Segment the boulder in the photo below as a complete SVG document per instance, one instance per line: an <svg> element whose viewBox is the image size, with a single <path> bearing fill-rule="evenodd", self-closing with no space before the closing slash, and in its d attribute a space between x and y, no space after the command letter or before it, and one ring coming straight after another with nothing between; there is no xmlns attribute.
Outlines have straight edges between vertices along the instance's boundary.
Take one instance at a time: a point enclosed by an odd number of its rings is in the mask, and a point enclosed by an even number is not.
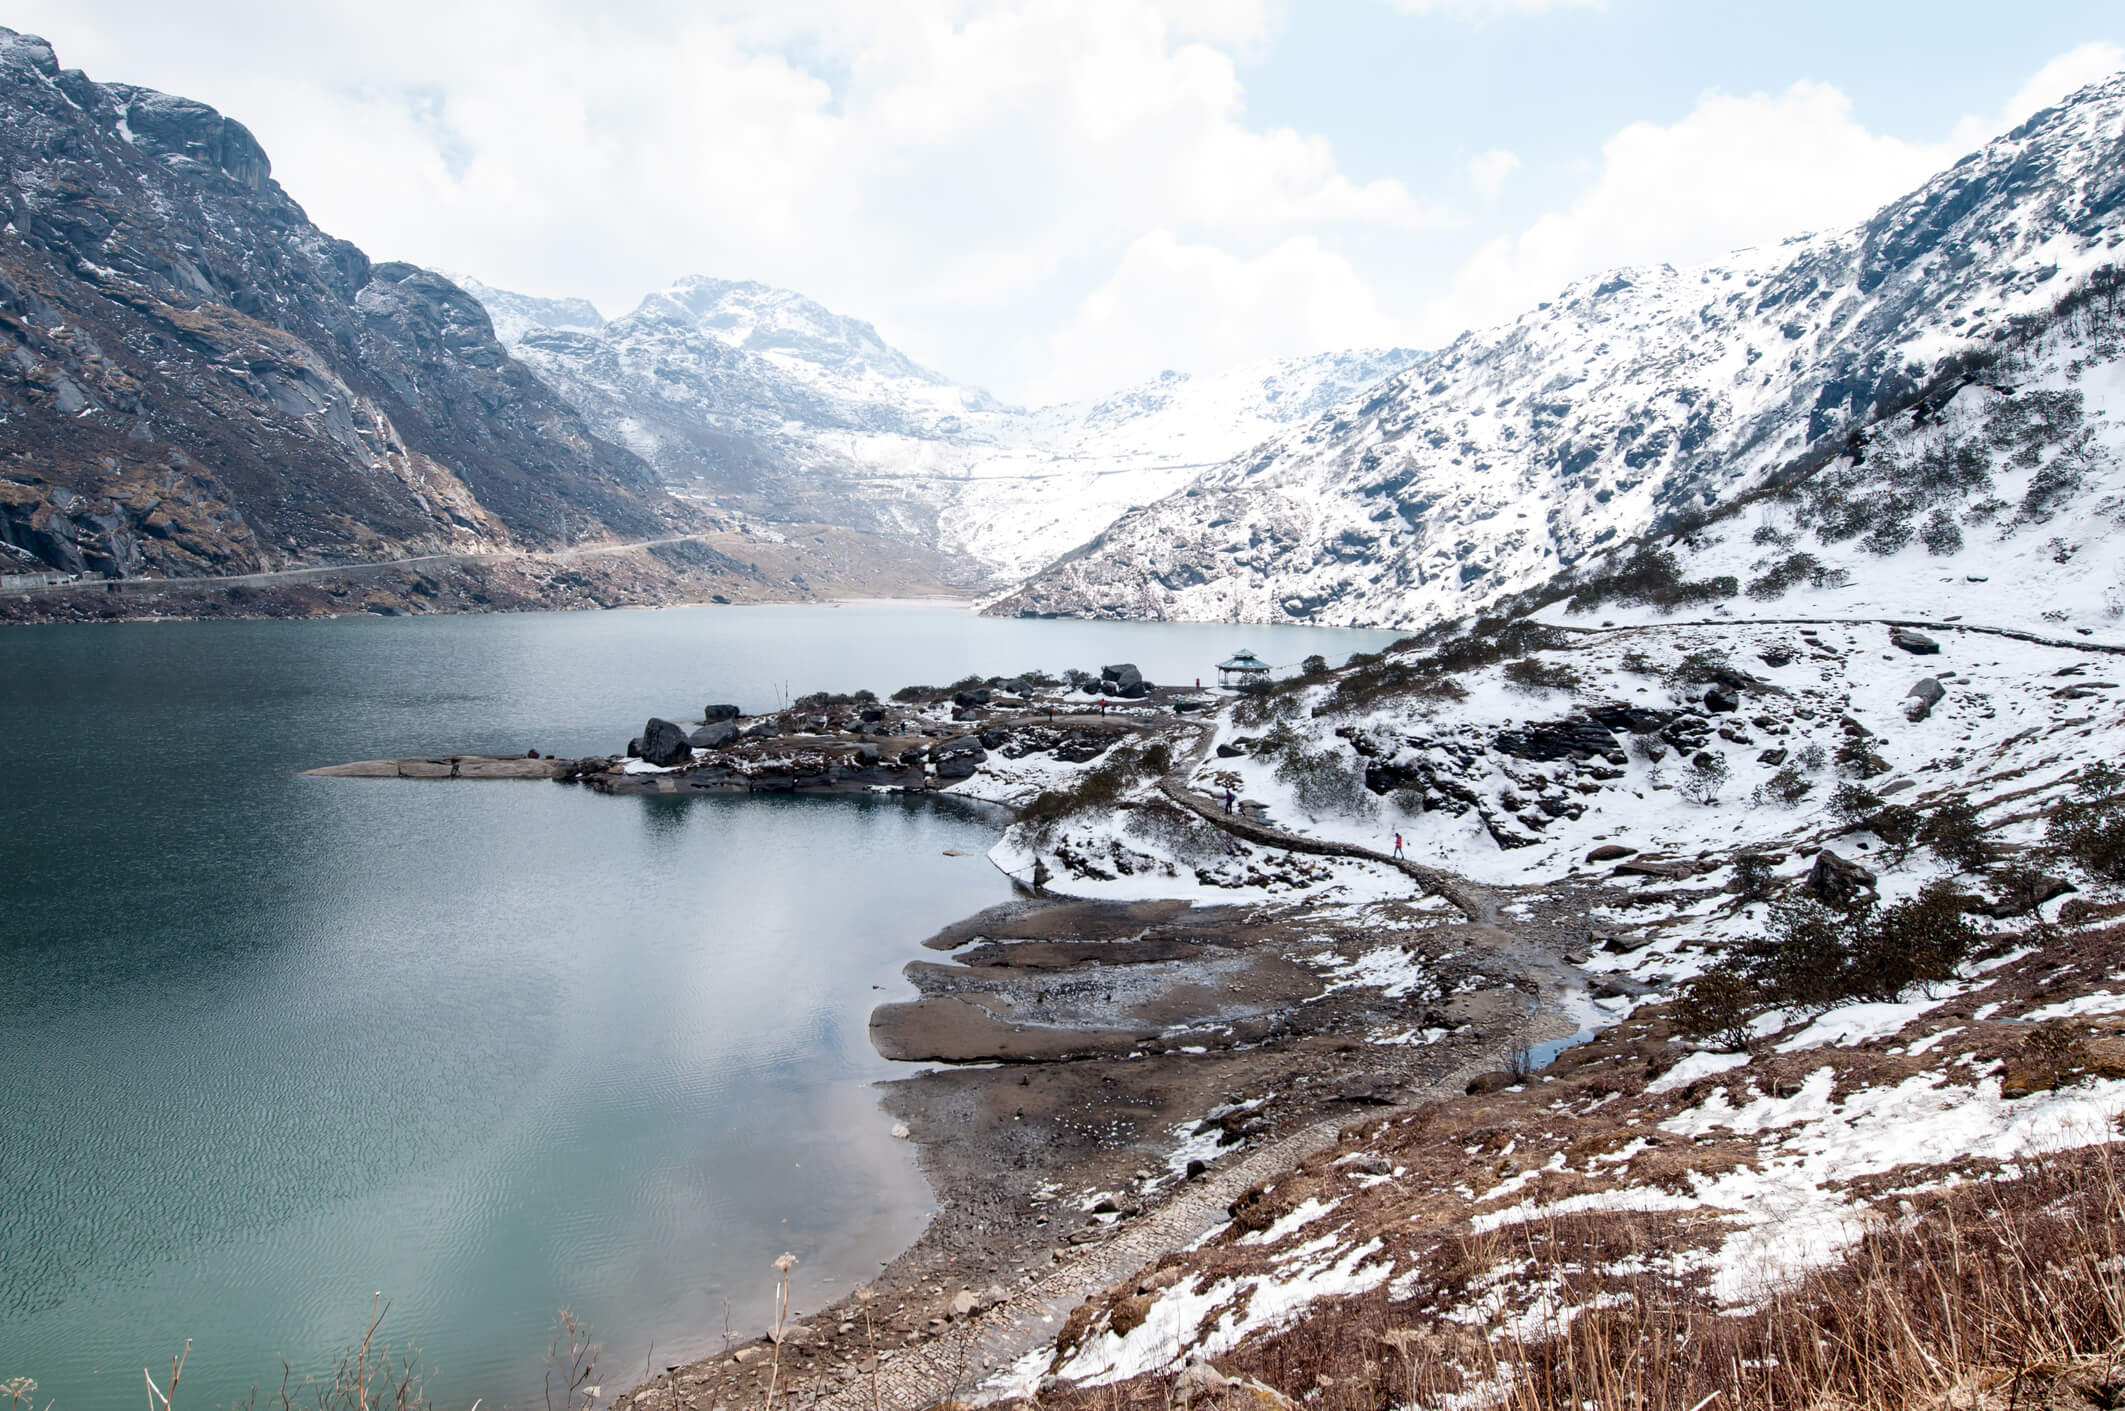
<svg viewBox="0 0 2125 1411"><path fill-rule="evenodd" d="M1006 683L1002 689L1013 696L1025 697L1031 696L1035 689L1031 683L1022 678L1018 678Z"/></svg>
<svg viewBox="0 0 2125 1411"><path fill-rule="evenodd" d="M1891 644L1907 652L1922 655L1938 655L1941 649L1936 640L1925 634L1909 628L1897 627L1891 629L1890 638Z"/></svg>
<svg viewBox="0 0 2125 1411"><path fill-rule="evenodd" d="M980 758L969 755L959 755L937 760L935 768L937 776L940 780L953 780L971 777L979 771Z"/></svg>
<svg viewBox="0 0 2125 1411"><path fill-rule="evenodd" d="M766 739L778 737L781 733L780 726L774 720L762 720L743 730L746 737Z"/></svg>
<svg viewBox="0 0 2125 1411"><path fill-rule="evenodd" d="M953 698L954 705L962 709L970 709L989 706L993 698L993 694L987 687L970 689L956 693Z"/></svg>
<svg viewBox="0 0 2125 1411"><path fill-rule="evenodd" d="M1140 678L1133 681L1120 683L1115 693L1125 699L1141 699L1150 695L1155 688L1151 683Z"/></svg>
<svg viewBox="0 0 2125 1411"><path fill-rule="evenodd" d="M1903 707L1906 719L1914 723L1925 720L1934 708L1945 695L1945 689L1938 680L1932 677L1925 677L1915 683L1905 699Z"/></svg>
<svg viewBox="0 0 2125 1411"><path fill-rule="evenodd" d="M1759 653L1759 659L1774 667L1782 667L1790 664L1795 660L1797 655L1790 646L1782 643L1772 646Z"/></svg>
<svg viewBox="0 0 2125 1411"><path fill-rule="evenodd" d="M713 722L739 719L742 713L737 705L725 703L723 704L711 704L704 707L702 717L705 722Z"/></svg>
<svg viewBox="0 0 2125 1411"><path fill-rule="evenodd" d="M981 732L978 738L983 748L989 750L1001 749L1007 741L1009 737L1004 730L992 729Z"/></svg>
<svg viewBox="0 0 2125 1411"><path fill-rule="evenodd" d="M1135 664L1122 663L1103 666L1101 670L1102 684L1113 683L1112 688L1116 694L1127 695L1132 686L1142 685L1144 678Z"/></svg>
<svg viewBox="0 0 2125 1411"><path fill-rule="evenodd" d="M886 718L887 712L883 706L869 706L863 708L859 714L860 721L866 724L873 724L881 722Z"/></svg>
<svg viewBox="0 0 2125 1411"><path fill-rule="evenodd" d="M1774 747L1762 751L1758 757L1758 763L1767 766L1775 767L1784 764L1788 756L1788 750L1782 747Z"/></svg>
<svg viewBox="0 0 2125 1411"><path fill-rule="evenodd" d="M1877 883L1876 873L1825 848L1818 852L1804 883L1807 890L1823 901L1841 907L1851 905L1874 891Z"/></svg>
<svg viewBox="0 0 2125 1411"><path fill-rule="evenodd" d="M734 720L725 718L712 721L691 732L687 737L690 747L705 749L717 749L726 747L739 738L741 730Z"/></svg>
<svg viewBox="0 0 2125 1411"><path fill-rule="evenodd" d="M687 731L673 722L659 718L650 718L642 732L640 757L650 764L667 767L691 762L691 748Z"/></svg>
<svg viewBox="0 0 2125 1411"><path fill-rule="evenodd" d="M1216 755L1221 758L1233 758L1245 756L1246 751L1237 744L1230 742L1222 742L1216 746Z"/></svg>
<svg viewBox="0 0 2125 1411"><path fill-rule="evenodd" d="M1609 843L1594 848L1585 856L1585 862L1589 864L1618 860L1632 855L1637 850L1620 844Z"/></svg>
<svg viewBox="0 0 2125 1411"><path fill-rule="evenodd" d="M2063 879L2031 871L2022 870L2011 874L2000 898L1984 909L1995 919L2009 919L2029 914L2046 901L2077 890L2072 884Z"/></svg>
<svg viewBox="0 0 2125 1411"><path fill-rule="evenodd" d="M1716 684L1707 689L1703 698L1705 708L1711 713L1727 713L1739 710L1740 700L1737 691L1731 687L1721 684Z"/></svg>

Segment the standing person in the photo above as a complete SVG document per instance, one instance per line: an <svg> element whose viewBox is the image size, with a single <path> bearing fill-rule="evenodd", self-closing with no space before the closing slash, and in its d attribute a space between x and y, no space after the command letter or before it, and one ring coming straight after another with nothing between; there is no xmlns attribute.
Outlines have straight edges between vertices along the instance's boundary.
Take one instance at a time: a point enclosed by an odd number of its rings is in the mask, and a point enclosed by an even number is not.
<svg viewBox="0 0 2125 1411"><path fill-rule="evenodd" d="M1228 786L1224 791L1223 801L1224 811L1228 814L1233 812L1235 797L1233 790Z"/></svg>
<svg viewBox="0 0 2125 1411"><path fill-rule="evenodd" d="M1098 699L1098 706L1099 712L1102 717L1106 714L1107 708L1107 703L1104 697Z"/></svg>
<svg viewBox="0 0 2125 1411"><path fill-rule="evenodd" d="M1404 857L1404 846L1402 834L1395 832L1393 842L1393 858L1400 859Z"/></svg>

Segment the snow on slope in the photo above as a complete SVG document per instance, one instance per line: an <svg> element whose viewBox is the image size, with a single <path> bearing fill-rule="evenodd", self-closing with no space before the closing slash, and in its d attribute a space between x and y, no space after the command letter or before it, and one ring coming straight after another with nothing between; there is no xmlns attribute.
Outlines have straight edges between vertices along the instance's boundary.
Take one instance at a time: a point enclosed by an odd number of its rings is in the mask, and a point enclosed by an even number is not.
<svg viewBox="0 0 2125 1411"><path fill-rule="evenodd" d="M1552 576L1607 543L1641 534L1663 514L1713 504L1759 482L1816 442L1862 423L1878 400L1898 397L1958 349L1988 346L2095 269L2116 262L2125 224L2125 76L2114 77L2041 114L1850 231L1803 237L1698 269L1634 268L1583 281L1506 326L1467 335L1355 406L1329 413L1201 476L1175 495L1114 525L1091 550L1060 562L991 609L1004 613L1413 626L1446 617Z"/></svg>
<svg viewBox="0 0 2125 1411"><path fill-rule="evenodd" d="M605 324L582 300L541 300L463 281L485 303L510 350L584 413L600 432L649 460L669 482L752 499L771 512L905 534L972 561L991 581L1013 581L1088 540L1119 514L1173 493L1198 472L1356 395L1422 357L1411 349L1349 350L1273 361L1200 378L1174 371L1096 402L1023 411L924 368L884 342L870 324L834 313L790 290L696 276L648 297L633 312Z"/></svg>

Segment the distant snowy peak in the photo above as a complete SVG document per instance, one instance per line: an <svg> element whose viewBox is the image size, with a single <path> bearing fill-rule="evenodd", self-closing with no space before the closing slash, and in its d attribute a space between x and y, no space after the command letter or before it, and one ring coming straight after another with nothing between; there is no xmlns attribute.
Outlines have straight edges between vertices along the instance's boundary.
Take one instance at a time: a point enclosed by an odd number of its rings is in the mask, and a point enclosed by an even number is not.
<svg viewBox="0 0 2125 1411"><path fill-rule="evenodd" d="M1995 345L2125 248L2125 76L2117 76L2043 112L1850 231L1797 239L1697 269L1635 268L1586 279L1508 325L1471 334L1338 409L1293 427L1108 529L1099 542L1036 578L998 610L1075 615L1411 626L1453 616L1544 579L1673 512L1717 503L1900 399L1958 350Z"/></svg>
<svg viewBox="0 0 2125 1411"><path fill-rule="evenodd" d="M1095 435L1178 413L1200 420L1206 416L1233 418L1269 426L1288 425L1315 417L1388 377L1413 366L1427 355L1415 349L1388 348L1345 350L1265 361L1202 377L1171 370L1089 405L1074 417L1088 434Z"/></svg>
<svg viewBox="0 0 2125 1411"><path fill-rule="evenodd" d="M684 319L725 344L771 360L801 378L823 372L829 385L845 392L864 385L915 383L953 391L966 410L988 409L996 404L979 388L961 387L887 343L870 322L837 313L799 293L753 281L732 281L692 275L645 299L637 314L659 313Z"/></svg>
<svg viewBox="0 0 2125 1411"><path fill-rule="evenodd" d="M545 298L499 289L467 275L451 274L450 279L485 306L499 341L512 346L535 330L595 333L605 327L605 319L588 300L580 298Z"/></svg>

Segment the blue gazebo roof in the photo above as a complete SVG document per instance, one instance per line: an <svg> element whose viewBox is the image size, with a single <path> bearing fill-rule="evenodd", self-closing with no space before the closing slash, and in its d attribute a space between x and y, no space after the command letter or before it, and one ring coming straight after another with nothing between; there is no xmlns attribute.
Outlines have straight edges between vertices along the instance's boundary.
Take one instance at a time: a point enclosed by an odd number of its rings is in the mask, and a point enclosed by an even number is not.
<svg viewBox="0 0 2125 1411"><path fill-rule="evenodd" d="M1271 669L1268 664L1263 662L1250 651L1243 650L1227 661L1219 664L1217 669L1223 671L1267 671Z"/></svg>

